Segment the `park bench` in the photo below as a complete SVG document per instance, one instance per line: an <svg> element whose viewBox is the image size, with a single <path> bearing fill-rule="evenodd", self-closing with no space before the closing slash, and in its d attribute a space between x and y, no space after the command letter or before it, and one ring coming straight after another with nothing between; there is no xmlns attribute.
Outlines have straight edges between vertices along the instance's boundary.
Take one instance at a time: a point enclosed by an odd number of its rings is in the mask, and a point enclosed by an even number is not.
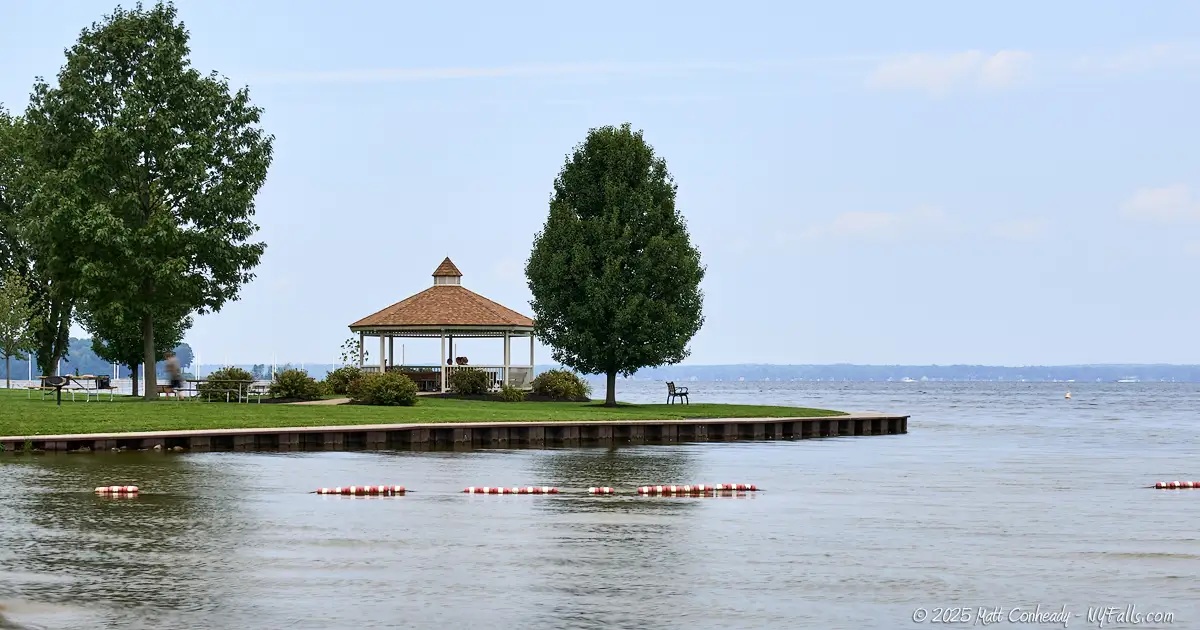
<svg viewBox="0 0 1200 630"><path fill-rule="evenodd" d="M668 404L671 404L673 400L680 399L685 404L690 404L688 398L688 389L685 387L677 387L674 382L668 382L666 383L668 390Z"/></svg>

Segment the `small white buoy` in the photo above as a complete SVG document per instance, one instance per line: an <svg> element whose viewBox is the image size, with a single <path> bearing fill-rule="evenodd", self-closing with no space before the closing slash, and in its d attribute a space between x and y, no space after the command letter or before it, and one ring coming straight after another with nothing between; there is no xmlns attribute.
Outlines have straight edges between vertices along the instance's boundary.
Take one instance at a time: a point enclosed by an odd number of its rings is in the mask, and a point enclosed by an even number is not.
<svg viewBox="0 0 1200 630"><path fill-rule="evenodd" d="M1065 399L1071 399L1071 393L1069 392L1068 391L1065 395Z"/></svg>

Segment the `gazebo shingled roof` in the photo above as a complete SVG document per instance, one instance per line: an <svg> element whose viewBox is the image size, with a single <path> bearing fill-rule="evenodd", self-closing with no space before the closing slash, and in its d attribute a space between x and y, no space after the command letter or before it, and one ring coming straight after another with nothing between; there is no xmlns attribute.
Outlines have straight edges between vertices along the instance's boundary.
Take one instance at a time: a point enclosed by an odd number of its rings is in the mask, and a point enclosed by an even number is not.
<svg viewBox="0 0 1200 630"><path fill-rule="evenodd" d="M374 328L401 329L408 327L443 327L454 328L463 327L532 328L534 324L532 319L467 289L459 284L436 284L429 288L351 324L350 328L355 331ZM434 273L434 277L462 277L461 272L447 256Z"/></svg>

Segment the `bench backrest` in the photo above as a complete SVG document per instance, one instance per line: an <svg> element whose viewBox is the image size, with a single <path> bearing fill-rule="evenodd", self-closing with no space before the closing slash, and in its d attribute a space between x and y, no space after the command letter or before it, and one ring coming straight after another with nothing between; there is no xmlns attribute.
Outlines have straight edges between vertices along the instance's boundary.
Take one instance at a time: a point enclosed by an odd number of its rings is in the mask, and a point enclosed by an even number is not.
<svg viewBox="0 0 1200 630"><path fill-rule="evenodd" d="M668 392L672 394L675 393L676 388L674 382L667 382L666 385L667 383Z"/></svg>

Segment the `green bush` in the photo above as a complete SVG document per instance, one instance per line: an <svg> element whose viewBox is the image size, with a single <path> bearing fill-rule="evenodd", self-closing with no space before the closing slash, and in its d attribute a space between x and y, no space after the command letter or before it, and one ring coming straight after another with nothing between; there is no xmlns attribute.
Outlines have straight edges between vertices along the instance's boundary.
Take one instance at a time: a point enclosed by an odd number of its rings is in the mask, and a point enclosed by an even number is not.
<svg viewBox="0 0 1200 630"><path fill-rule="evenodd" d="M395 372L364 374L362 378L352 382L348 393L354 402L370 405L396 405L411 406L417 404L417 385L408 376Z"/></svg>
<svg viewBox="0 0 1200 630"><path fill-rule="evenodd" d="M518 388L508 385L503 385L501 391L501 397L504 402L520 402L524 400L525 392Z"/></svg>
<svg viewBox="0 0 1200 630"><path fill-rule="evenodd" d="M308 375L305 370L295 369L289 369L278 373L269 388L269 393L272 398L314 400L320 397L322 393L322 389L314 378Z"/></svg>
<svg viewBox="0 0 1200 630"><path fill-rule="evenodd" d="M591 386L576 374L567 370L556 369L540 373L532 382L532 392L536 395L554 399L569 400L587 399L591 392Z"/></svg>
<svg viewBox="0 0 1200 630"><path fill-rule="evenodd" d="M327 374L324 381L328 386L333 394L346 395L349 391L352 382L359 380L364 375L360 368L352 366L343 366L332 371Z"/></svg>
<svg viewBox="0 0 1200 630"><path fill-rule="evenodd" d="M231 401L236 400L236 391L240 387L244 392L249 383L254 380L253 375L249 372L243 369L235 367L226 367L215 371L205 377L206 381L197 384L197 394L208 400L217 401L225 401L227 397Z"/></svg>
<svg viewBox="0 0 1200 630"><path fill-rule="evenodd" d="M454 370L449 376L449 387L452 392L463 395L480 395L485 394L490 390L492 383L492 377L490 373L482 370L470 368L460 368Z"/></svg>

